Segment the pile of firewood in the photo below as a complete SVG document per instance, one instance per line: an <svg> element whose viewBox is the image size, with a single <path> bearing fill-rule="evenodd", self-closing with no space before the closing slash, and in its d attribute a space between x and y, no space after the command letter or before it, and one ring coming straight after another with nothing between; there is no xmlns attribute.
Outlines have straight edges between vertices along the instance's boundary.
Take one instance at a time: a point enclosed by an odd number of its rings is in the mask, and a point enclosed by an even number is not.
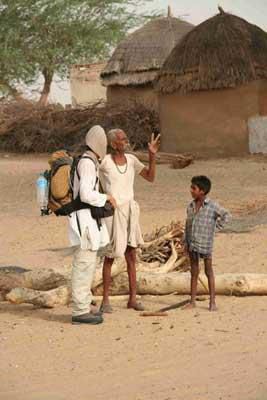
<svg viewBox="0 0 267 400"><path fill-rule="evenodd" d="M184 255L183 237L184 231L182 224L179 222L172 222L170 225L159 228L150 234L144 235L145 243L142 247L139 252L139 259L143 262L147 262L149 263L158 261L161 265L168 261L172 254L173 248L174 248L177 255L176 261L178 264L180 260Z"/></svg>
<svg viewBox="0 0 267 400"><path fill-rule="evenodd" d="M178 222L174 222L169 225L156 230L150 234L145 236L145 243L139 250L137 260L137 290L139 294L161 295L174 293L181 294L190 294L190 279L188 257L184 252L183 241L184 227ZM8 301L16 304L27 303L37 306L51 308L56 306L69 304L71 300L71 268L59 269L24 270L17 267L0 268L0 301ZM216 276L216 293L226 295L267 295L267 274L240 274L220 274ZM129 290L125 259L117 259L112 268L112 283L110 291L111 295L127 295ZM103 292L102 281L102 268L103 260L101 260L95 275L92 290L95 296L101 296ZM206 276L200 275L198 294L208 294L208 285Z"/></svg>
<svg viewBox="0 0 267 400"><path fill-rule="evenodd" d="M51 105L43 108L38 104L27 101L16 101L6 102L0 101L0 151L8 151L20 153L43 153L52 152L64 147L74 153L81 153L84 149L84 138L87 131L94 125L99 124L107 131L114 128L124 129L130 140L132 152L143 162L148 162L148 154L146 150L152 132L156 134L159 132L159 118L157 113L139 104L128 106L121 106L98 102L83 108L71 108L65 109L59 105ZM159 152L156 157L158 164L168 164L175 168L184 168L193 162L193 156L189 154L175 154Z"/></svg>
<svg viewBox="0 0 267 400"><path fill-rule="evenodd" d="M26 302L47 307L51 307L60 304L67 304L70 300L70 291L69 287L70 279L70 269L56 271L56 270L47 269L34 271L9 268L0 268L0 292L5 299L17 303ZM173 271L178 271L182 272L188 270L188 259L184 252L183 243L183 234L184 230L181 222L174 222L169 225L162 227L149 234L144 237L145 241L144 245L138 250L137 263L137 274L167 274ZM112 294L116 293L127 292L127 281L125 259L115 261L112 269L113 283ZM102 291L102 259L97 269L92 291L99 296ZM123 285L124 289L115 287L119 277L125 280Z"/></svg>
<svg viewBox="0 0 267 400"><path fill-rule="evenodd" d="M190 294L190 279L188 258L184 251L182 238L183 234L183 227L178 221L159 229L145 237L145 243L139 251L137 261L137 290L139 295L161 295L174 293L181 294ZM24 270L17 267L0 268L0 301L8 301L16 304L27 303L37 306L51 308L56 306L69 304L71 300L71 268L57 269ZM216 275L216 293L226 295L267 295L267 274L220 274ZM112 284L110 290L111 295L120 296L127 295L129 290L125 259L117 259L112 268ZM102 259L96 271L92 289L94 296L101 296L103 292L102 281L102 267L103 261ZM200 274L198 294L208 294L208 284L205 276Z"/></svg>

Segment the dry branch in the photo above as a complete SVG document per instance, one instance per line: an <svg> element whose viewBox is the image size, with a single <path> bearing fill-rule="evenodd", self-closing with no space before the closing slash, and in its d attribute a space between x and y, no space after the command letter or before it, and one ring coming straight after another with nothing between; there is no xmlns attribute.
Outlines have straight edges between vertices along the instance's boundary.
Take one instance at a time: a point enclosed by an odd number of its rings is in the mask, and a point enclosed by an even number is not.
<svg viewBox="0 0 267 400"><path fill-rule="evenodd" d="M142 149L147 148L147 143L150 138L151 132L159 132L159 119L157 113L140 104L128 106L99 103L92 104L84 108L65 109L61 106L51 105L46 108L34 103L21 101L19 102L0 102L0 133L1 139L0 146L0 150L22 152L51 152L63 147L79 152L82 151L81 146L84 142L85 133L94 125L99 124L107 131L113 128L120 128L126 131L132 144L134 149Z"/></svg>
<svg viewBox="0 0 267 400"><path fill-rule="evenodd" d="M144 236L145 241L140 254L139 252L139 257L142 262L149 262L159 261L162 263L166 263L170 257L173 252L172 245L175 250L177 254L176 261L177 263L184 255L183 240L184 230L183 226L178 222L173 222L170 224L157 229L150 234ZM178 267L183 264L179 263ZM189 265L186 263L186 267Z"/></svg>

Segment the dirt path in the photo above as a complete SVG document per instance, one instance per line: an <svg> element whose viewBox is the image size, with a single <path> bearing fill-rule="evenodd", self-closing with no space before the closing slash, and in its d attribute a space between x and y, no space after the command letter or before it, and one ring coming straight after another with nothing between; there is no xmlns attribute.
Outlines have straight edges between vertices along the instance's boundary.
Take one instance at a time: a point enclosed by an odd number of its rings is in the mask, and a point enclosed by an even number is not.
<svg viewBox="0 0 267 400"><path fill-rule="evenodd" d="M222 399L245 400L264 400L267 392L267 301L266 297L234 298L219 297L219 312L214 314L207 311L207 301L199 303L198 310L191 312L172 310L166 318L142 318L133 312L126 311L124 303L115 303L116 312L111 316L106 317L105 323L97 327L70 326L70 309L65 307L54 310L34 309L30 306L15 306L0 302L0 400L72 400L99 399L134 400L217 400ZM164 166L159 167L156 184L150 185L137 179L136 196L140 203L142 211L141 223L145 233L176 218L184 220L186 203L190 200L188 192L190 178L196 174L208 174L213 182L212 197L232 210L234 220L227 232L217 236L213 261L217 272L267 272L266 221L267 177L267 160L250 158L237 160L198 161L193 165L183 170L172 170ZM0 198L1 210L0 240L1 244L0 265L15 265L27 268L60 267L71 262L71 258L63 251L55 250L68 246L66 220L54 217L40 218L35 201L35 181L38 172L46 167L46 158L13 156L6 158L2 155L0 159ZM147 309L153 309L185 299L177 296L149 297L143 298Z"/></svg>

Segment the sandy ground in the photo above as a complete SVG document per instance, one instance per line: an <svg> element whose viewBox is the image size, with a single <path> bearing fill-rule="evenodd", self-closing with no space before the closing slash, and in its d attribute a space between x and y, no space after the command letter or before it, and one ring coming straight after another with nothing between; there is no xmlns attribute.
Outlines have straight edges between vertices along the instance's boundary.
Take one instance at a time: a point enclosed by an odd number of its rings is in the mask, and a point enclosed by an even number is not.
<svg viewBox="0 0 267 400"><path fill-rule="evenodd" d="M70 308L65 307L54 310L39 310L27 305L16 306L0 302L0 400L84 400L88 399L133 400L217 400L221 399L248 400L266 400L267 393L267 297L233 298L219 297L219 313L208 313L207 302L201 302L196 311L173 310L164 318L141 318L136 313L125 310L125 303L116 303L114 314L106 317L104 324L96 327L74 326L70 325ZM184 170L173 170L165 166L159 166L156 183L152 186L138 178L136 184L136 197L142 208L141 224L145 232L176 219L184 220L186 203L190 200L189 191L190 178L196 174L208 174L213 182L212 197L231 210L234 219L227 232L219 234L216 240L214 255L215 272L267 272L267 164L266 159L250 157L242 159L198 161ZM13 265L29 268L62 267L71 262L71 258L56 250L68 246L66 220L52 216L39 218L35 198L35 182L38 173L46 167L46 156L9 156L0 154L0 200L1 208L0 241L1 245L0 266ZM149 310L175 303L185 298L176 296L153 297L149 296L142 299Z"/></svg>

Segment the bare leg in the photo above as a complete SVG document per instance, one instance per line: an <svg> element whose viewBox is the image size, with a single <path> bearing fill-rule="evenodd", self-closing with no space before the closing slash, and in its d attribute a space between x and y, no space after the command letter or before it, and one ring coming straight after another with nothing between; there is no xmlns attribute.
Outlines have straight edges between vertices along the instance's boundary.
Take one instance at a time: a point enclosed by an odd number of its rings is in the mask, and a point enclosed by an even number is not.
<svg viewBox="0 0 267 400"><path fill-rule="evenodd" d="M105 257L104 261L103 270L103 297L102 304L105 305L109 305L109 291L111 280L111 270L113 263L114 259L112 258Z"/></svg>
<svg viewBox="0 0 267 400"><path fill-rule="evenodd" d="M137 292L136 285L136 249L129 246L128 245L125 253L125 257L127 265L127 269L129 281L129 300L128 305L132 306L130 307L136 306L137 303L136 298L136 290Z"/></svg>
<svg viewBox="0 0 267 400"><path fill-rule="evenodd" d="M204 259L205 269L205 273L207 277L208 281L209 290L210 294L210 301L209 310L212 311L217 311L217 308L215 300L215 279L213 270L212 265L212 258L210 257Z"/></svg>
<svg viewBox="0 0 267 400"><path fill-rule="evenodd" d="M183 307L183 309L191 309L196 307L196 302L197 288L199 272L199 258L197 254L194 254L190 253L189 256L190 254L191 274L191 298L190 303Z"/></svg>

